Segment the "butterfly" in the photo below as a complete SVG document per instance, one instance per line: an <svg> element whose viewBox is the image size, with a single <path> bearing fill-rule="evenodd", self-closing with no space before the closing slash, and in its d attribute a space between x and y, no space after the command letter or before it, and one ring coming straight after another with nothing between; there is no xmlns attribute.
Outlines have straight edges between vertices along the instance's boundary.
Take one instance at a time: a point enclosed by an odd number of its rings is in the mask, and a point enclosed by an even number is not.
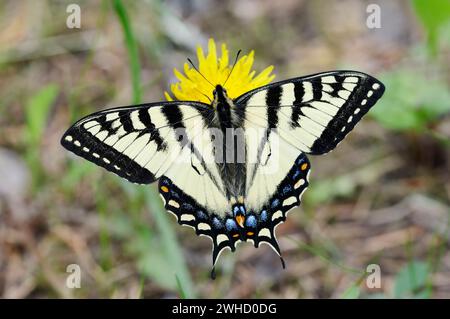
<svg viewBox="0 0 450 319"><path fill-rule="evenodd" d="M256 248L261 244L268 244L278 255L284 265L275 231L276 227L286 220L287 213L293 208L300 205L302 196L309 184L310 163L306 154L319 155L327 153L334 149L378 100L385 90L384 85L372 76L356 71L331 71L287 80L266 85L250 91L234 99L230 99L223 85L215 85L213 89L214 98L210 104L193 101L176 101L152 103L107 109L87 116L77 122L66 131L61 140L62 145L70 151L134 183L149 184L159 180L158 189L167 211L175 216L179 224L193 227L196 234L209 237L213 243L212 255L213 271L220 253L225 249L235 250L239 242L252 242Z"/></svg>

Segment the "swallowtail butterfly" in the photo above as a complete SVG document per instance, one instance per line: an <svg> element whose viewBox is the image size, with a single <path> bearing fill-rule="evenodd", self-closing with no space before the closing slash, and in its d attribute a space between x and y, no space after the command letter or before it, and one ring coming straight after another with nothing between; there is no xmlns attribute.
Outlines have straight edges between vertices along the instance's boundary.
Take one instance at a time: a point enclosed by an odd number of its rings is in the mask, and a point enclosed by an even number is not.
<svg viewBox="0 0 450 319"><path fill-rule="evenodd" d="M214 100L209 104L191 101L162 102L114 108L88 115L69 128L63 136L61 142L66 149L134 183L147 184L159 181L159 191L168 212L174 214L179 224L195 228L196 234L210 237L213 244L213 272L218 257L225 248L235 251L237 242L250 241L257 247L263 243L270 245L281 258L280 250L274 229L284 221L289 210L300 205L302 196L309 184L310 162L305 154L320 155L331 151L354 127L383 94L385 86L376 79L364 73L353 71L332 71L273 83L250 91L235 99L230 99L223 86L217 85L213 91Z"/></svg>

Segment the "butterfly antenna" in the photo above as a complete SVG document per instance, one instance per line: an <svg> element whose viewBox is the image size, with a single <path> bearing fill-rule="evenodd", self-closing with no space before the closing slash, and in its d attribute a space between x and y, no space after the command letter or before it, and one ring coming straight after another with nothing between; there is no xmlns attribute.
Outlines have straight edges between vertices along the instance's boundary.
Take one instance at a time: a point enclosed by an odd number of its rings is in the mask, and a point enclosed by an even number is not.
<svg viewBox="0 0 450 319"><path fill-rule="evenodd" d="M202 74L194 64L190 58L187 58L188 61L191 65L205 80L214 88L216 87Z"/></svg>
<svg viewBox="0 0 450 319"><path fill-rule="evenodd" d="M231 70L226 79L226 80L222 86L224 87L231 75L238 60L240 54L242 50L239 50L236 55L236 57Z"/></svg>

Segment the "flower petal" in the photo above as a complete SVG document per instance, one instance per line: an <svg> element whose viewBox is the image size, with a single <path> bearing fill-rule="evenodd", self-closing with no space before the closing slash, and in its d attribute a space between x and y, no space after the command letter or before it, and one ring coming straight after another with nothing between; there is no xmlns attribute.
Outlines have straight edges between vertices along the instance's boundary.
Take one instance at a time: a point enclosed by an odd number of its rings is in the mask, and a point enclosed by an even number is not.
<svg viewBox="0 0 450 319"><path fill-rule="evenodd" d="M197 46L198 67L199 72L186 63L183 67L184 74L174 68L174 75L179 81L171 86L171 90L176 99L181 100L201 101L208 104L213 98L213 88L211 85L221 84L226 86L227 91L230 98L235 98L248 91L269 83L276 77L272 74L273 66L267 67L255 77L256 72L252 70L254 62L254 53L253 49L248 55L245 55L238 59L233 69L230 65L229 54L226 44L221 44L221 54L220 59L217 54L217 47L215 41L211 38L208 42L208 52L206 56L201 46ZM170 101L172 98L169 93L164 92L166 99Z"/></svg>

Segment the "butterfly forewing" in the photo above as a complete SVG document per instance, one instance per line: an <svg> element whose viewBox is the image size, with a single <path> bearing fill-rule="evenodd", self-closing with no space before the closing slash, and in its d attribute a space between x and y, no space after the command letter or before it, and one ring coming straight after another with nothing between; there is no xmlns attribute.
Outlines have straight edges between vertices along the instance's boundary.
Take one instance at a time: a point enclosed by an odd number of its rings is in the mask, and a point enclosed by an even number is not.
<svg viewBox="0 0 450 319"><path fill-rule="evenodd" d="M151 183L160 177L166 169L165 165L173 159L174 155L181 151L174 128L184 121L195 120L195 116L201 119L202 115L197 109L205 108L201 103L193 103L184 107L191 108L198 112L190 118L180 120L177 116L179 109L184 106L177 103L159 103L110 109L87 116L76 123L66 131L61 140L63 146L74 153L123 177L132 182L144 184Z"/></svg>
<svg viewBox="0 0 450 319"><path fill-rule="evenodd" d="M352 71L333 71L284 81L267 85L249 92L236 99L236 103L239 107L244 108L247 122L251 125L267 126L269 128L276 128L283 139L303 152L316 155L326 153L332 150L353 128L382 95L384 91L384 85L374 78L364 73Z"/></svg>

